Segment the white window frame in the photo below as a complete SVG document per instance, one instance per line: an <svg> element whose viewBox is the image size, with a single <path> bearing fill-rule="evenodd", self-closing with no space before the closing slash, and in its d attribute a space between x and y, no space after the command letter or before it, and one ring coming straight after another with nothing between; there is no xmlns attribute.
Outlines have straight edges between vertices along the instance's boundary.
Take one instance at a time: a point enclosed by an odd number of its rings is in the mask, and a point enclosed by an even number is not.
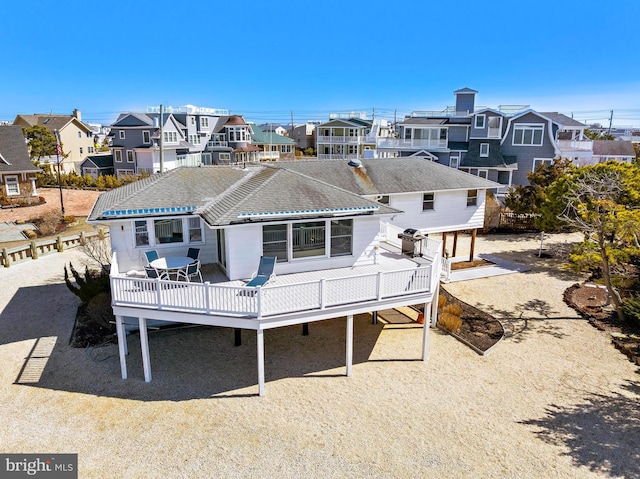
<svg viewBox="0 0 640 479"><path fill-rule="evenodd" d="M164 143L167 144L174 144L178 143L178 136L176 131L164 131L163 134Z"/></svg>
<svg viewBox="0 0 640 479"><path fill-rule="evenodd" d="M220 153L219 154L219 160L230 161L231 159L231 154L227 152L228 153L224 153L222 152Z"/></svg>
<svg viewBox="0 0 640 479"><path fill-rule="evenodd" d="M126 135L124 130L119 130L119 139L125 139Z"/></svg>
<svg viewBox="0 0 640 479"><path fill-rule="evenodd" d="M486 122L487 128L487 137L490 138L499 138L501 137L503 117L499 116L495 115L497 116L489 116ZM494 131L495 129L497 134L495 134L491 135L492 129L490 125L492 119L498 119L498 125L497 127L493 127Z"/></svg>
<svg viewBox="0 0 640 479"><path fill-rule="evenodd" d="M118 149L114 150L114 161L118 163L121 163L122 161L122 150Z"/></svg>
<svg viewBox="0 0 640 479"><path fill-rule="evenodd" d="M291 146L293 145L282 145L281 148L281 152L284 153L291 153L292 151Z"/></svg>
<svg viewBox="0 0 640 479"><path fill-rule="evenodd" d="M488 157L489 155L489 143L481 143L480 146L480 152L479 156L482 157Z"/></svg>
<svg viewBox="0 0 640 479"><path fill-rule="evenodd" d="M478 169L477 174L477 176L486 179L488 179L488 169Z"/></svg>
<svg viewBox="0 0 640 479"><path fill-rule="evenodd" d="M467 190L467 207L476 207L478 202L478 190L476 189L470 189L472 190Z"/></svg>
<svg viewBox="0 0 640 479"><path fill-rule="evenodd" d="M458 169L460 161L461 154L459 152L455 152L457 153L450 154L449 163L450 168Z"/></svg>
<svg viewBox="0 0 640 479"><path fill-rule="evenodd" d="M209 126L209 118L207 117L201 117L200 120L200 124L201 128L208 128Z"/></svg>
<svg viewBox="0 0 640 479"><path fill-rule="evenodd" d="M204 225L200 217L192 216L189 217L179 216L177 217L170 217L137 219L132 221L133 233L133 245L134 249L162 248L166 247L168 248L183 245L199 245L204 244L205 233L204 229ZM162 220L182 220L182 235L183 241L160 243L156 238L156 234L155 221ZM147 242L138 244L137 237L143 237L146 235ZM194 220L199 220L199 228L194 224ZM201 238L191 241L191 238L197 238ZM199 236L195 231L199 229Z"/></svg>
<svg viewBox="0 0 640 479"><path fill-rule="evenodd" d="M512 146L529 146L538 147L544 145L544 132L545 124L538 124L520 123L514 125L512 140ZM531 143L526 143L524 142L526 131L531 131ZM522 142L516 142L516 135L517 131L522 131ZM540 131L540 143L534 143L535 135L535 131Z"/></svg>
<svg viewBox="0 0 640 479"><path fill-rule="evenodd" d="M422 205L422 211L425 212L430 211L434 211L435 209L435 192L424 192L423 194Z"/></svg>
<svg viewBox="0 0 640 479"><path fill-rule="evenodd" d="M20 187L18 177L17 175L8 175L4 177L6 196L20 196Z"/></svg>
<svg viewBox="0 0 640 479"><path fill-rule="evenodd" d="M553 159L545 158L535 158L533 159L532 168L531 172L535 172L536 169L539 165L544 164L549 164L549 165L553 164Z"/></svg>
<svg viewBox="0 0 640 479"><path fill-rule="evenodd" d="M482 114L475 116L474 127L476 129L484 129L486 126L486 115ZM481 126L479 125L480 121L478 120L482 119L481 123L483 124Z"/></svg>
<svg viewBox="0 0 640 479"><path fill-rule="evenodd" d="M131 169L119 169L117 173L117 175L119 179L123 177L124 176L131 176L135 175L135 171Z"/></svg>
<svg viewBox="0 0 640 479"><path fill-rule="evenodd" d="M87 167L83 168L83 174L92 176L94 179L98 177L98 168L94 168Z"/></svg>
<svg viewBox="0 0 640 479"><path fill-rule="evenodd" d="M143 140L143 144L150 144L151 142L150 135L150 131L143 131L142 134Z"/></svg>
<svg viewBox="0 0 640 479"><path fill-rule="evenodd" d="M127 163L134 163L134 151L132 150L126 150Z"/></svg>

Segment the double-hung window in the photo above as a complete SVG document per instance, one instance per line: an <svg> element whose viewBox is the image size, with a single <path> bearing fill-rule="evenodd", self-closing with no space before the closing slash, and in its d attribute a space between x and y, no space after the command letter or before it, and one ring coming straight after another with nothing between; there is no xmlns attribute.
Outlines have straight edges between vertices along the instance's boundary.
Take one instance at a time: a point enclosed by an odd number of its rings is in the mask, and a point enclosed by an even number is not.
<svg viewBox="0 0 640 479"><path fill-rule="evenodd" d="M489 144L487 143L481 143L480 146L480 157L488 157L489 155Z"/></svg>
<svg viewBox="0 0 640 479"><path fill-rule="evenodd" d="M280 225L267 225L263 226L263 256L276 256L278 262L287 262L287 224L282 224Z"/></svg>
<svg viewBox="0 0 640 479"><path fill-rule="evenodd" d="M422 210L425 211L434 210L435 196L433 192L423 193L423 203Z"/></svg>
<svg viewBox="0 0 640 479"><path fill-rule="evenodd" d="M475 125L474 125L476 129L484 129L485 127L485 122L486 116L484 115L479 115L475 116Z"/></svg>
<svg viewBox="0 0 640 479"><path fill-rule="evenodd" d="M6 192L7 196L15 196L20 194L19 184L17 176L11 175L13 176L5 176Z"/></svg>
<svg viewBox="0 0 640 479"><path fill-rule="evenodd" d="M543 144L543 135L544 125L515 124L514 126L513 141L513 145L534 146L539 146Z"/></svg>
<svg viewBox="0 0 640 479"><path fill-rule="evenodd" d="M475 206L477 205L478 195L478 190L473 189L475 190L468 190L467 193L467 206Z"/></svg>

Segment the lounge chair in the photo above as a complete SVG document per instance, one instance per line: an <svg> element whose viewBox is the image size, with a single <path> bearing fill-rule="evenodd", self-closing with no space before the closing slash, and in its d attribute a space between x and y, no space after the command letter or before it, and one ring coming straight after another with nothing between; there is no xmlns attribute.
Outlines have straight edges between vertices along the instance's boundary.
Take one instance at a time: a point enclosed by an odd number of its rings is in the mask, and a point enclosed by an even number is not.
<svg viewBox="0 0 640 479"><path fill-rule="evenodd" d="M159 256L156 250L145 251L145 255L147 259L147 264L149 264L153 261L159 258Z"/></svg>
<svg viewBox="0 0 640 479"><path fill-rule="evenodd" d="M180 279L182 277L189 282L192 277L198 276L201 283L202 282L202 278L200 270L200 261L196 259L196 261L188 265L186 269L178 270L176 279Z"/></svg>
<svg viewBox="0 0 640 479"><path fill-rule="evenodd" d="M252 279L244 286L249 287L264 286L275 274L274 269L277 258L268 256L262 256L260 260L259 266L257 272L253 274Z"/></svg>

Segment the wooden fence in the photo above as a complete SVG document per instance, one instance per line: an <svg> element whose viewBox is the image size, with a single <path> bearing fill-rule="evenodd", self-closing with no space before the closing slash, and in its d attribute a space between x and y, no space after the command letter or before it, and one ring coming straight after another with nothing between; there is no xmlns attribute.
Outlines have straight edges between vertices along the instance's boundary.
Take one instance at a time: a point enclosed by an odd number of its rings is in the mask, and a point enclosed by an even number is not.
<svg viewBox="0 0 640 479"><path fill-rule="evenodd" d="M58 236L54 239L37 242L34 240L27 244L11 248L2 248L0 260L3 267L8 268L11 264L32 259L36 260L40 256L55 252L62 253L65 249L76 247L84 244L94 237L101 235L108 236L108 232L99 231L88 233L82 232L78 235L64 237Z"/></svg>
<svg viewBox="0 0 640 479"><path fill-rule="evenodd" d="M537 231L535 224L535 219L541 215L533 214L519 214L508 212L501 212L500 215L498 228L503 230L524 231Z"/></svg>

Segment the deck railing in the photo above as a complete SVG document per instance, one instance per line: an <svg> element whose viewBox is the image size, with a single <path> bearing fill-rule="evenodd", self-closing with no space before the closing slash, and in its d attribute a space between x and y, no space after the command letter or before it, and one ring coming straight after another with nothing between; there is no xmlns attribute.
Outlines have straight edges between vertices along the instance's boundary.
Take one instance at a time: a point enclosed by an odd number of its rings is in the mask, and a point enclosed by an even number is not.
<svg viewBox="0 0 640 479"><path fill-rule="evenodd" d="M127 306L184 312L226 315L259 319L271 316L302 311L323 310L338 306L366 302L373 302L405 295L431 292L433 287L432 274L433 265L423 265L415 268L375 273L291 284L269 285L261 288L205 283L195 283L115 276L112 268L111 284L112 302L113 306Z"/></svg>

